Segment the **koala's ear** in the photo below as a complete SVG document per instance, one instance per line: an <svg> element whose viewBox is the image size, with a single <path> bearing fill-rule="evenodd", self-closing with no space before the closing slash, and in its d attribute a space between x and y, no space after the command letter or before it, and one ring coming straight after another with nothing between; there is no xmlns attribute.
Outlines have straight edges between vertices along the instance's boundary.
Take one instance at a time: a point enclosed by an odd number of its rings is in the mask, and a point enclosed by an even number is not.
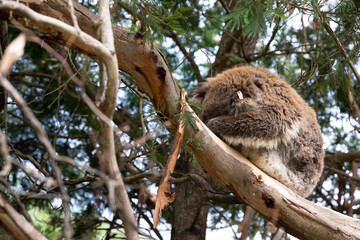
<svg viewBox="0 0 360 240"><path fill-rule="evenodd" d="M206 82L202 82L204 83L200 83L197 87L194 95L194 100L195 98L198 102L202 102L202 101L204 98L206 94L206 93L209 89L209 84Z"/></svg>

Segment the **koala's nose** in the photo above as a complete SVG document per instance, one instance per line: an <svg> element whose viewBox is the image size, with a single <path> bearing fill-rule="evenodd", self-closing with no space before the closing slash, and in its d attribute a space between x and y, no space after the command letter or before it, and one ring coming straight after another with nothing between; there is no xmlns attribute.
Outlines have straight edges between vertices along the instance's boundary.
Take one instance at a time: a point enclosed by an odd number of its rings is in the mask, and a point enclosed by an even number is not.
<svg viewBox="0 0 360 240"><path fill-rule="evenodd" d="M202 119L203 122L206 126L208 121L207 117L203 116Z"/></svg>

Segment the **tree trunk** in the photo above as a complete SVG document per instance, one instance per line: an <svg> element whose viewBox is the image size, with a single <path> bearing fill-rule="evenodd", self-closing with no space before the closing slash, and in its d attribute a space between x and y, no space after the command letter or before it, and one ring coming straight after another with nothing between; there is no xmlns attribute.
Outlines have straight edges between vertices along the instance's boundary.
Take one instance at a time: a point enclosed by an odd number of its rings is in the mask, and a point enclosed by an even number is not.
<svg viewBox="0 0 360 240"><path fill-rule="evenodd" d="M226 29L223 33L219 44L219 48L214 61L208 74L208 77L212 77L216 75L216 74L240 64L247 64L251 58L254 53L255 48L259 35L248 36L244 35L241 28L239 30L235 30L231 32ZM226 4L225 8L229 10L227 11L233 10L236 5L238 1L231 0L229 1L224 1L223 4Z"/></svg>
<svg viewBox="0 0 360 240"><path fill-rule="evenodd" d="M181 240L185 239L190 240L196 240L205 239L207 216L210 205L207 200L206 193L202 190L198 184L191 180L176 184L175 189L175 200L173 203L173 218L171 236L171 240ZM204 175L203 171L197 166L192 163L186 155L178 160L181 165L179 169L181 172L192 173L200 175Z"/></svg>

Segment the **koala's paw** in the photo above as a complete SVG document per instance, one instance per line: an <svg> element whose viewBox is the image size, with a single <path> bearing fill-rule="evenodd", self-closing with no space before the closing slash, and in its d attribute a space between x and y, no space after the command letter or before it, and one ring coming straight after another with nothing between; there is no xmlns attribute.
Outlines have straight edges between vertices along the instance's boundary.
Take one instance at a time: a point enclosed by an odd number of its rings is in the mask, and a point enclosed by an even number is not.
<svg viewBox="0 0 360 240"><path fill-rule="evenodd" d="M247 98L243 99L239 99L235 101L234 100L233 107L235 110L235 116L237 116L243 112L253 111L258 105L258 104L256 101L256 100L250 98Z"/></svg>
<svg viewBox="0 0 360 240"><path fill-rule="evenodd" d="M221 117L217 117L213 118L209 120L208 121L206 125L207 125L207 126L215 135L220 136L221 134L222 125L223 123L221 121Z"/></svg>

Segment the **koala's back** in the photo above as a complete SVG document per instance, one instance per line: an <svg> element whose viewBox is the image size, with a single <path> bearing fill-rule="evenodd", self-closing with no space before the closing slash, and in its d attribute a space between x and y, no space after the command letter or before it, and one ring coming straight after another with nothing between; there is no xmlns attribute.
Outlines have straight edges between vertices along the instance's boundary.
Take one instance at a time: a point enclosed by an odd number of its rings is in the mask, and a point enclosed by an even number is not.
<svg viewBox="0 0 360 240"><path fill-rule="evenodd" d="M195 98L202 104L203 108L199 115L213 132L244 155L258 167L268 174L303 196L309 195L315 186L322 172L324 152L322 148L323 142L319 125L317 123L315 113L294 89L282 79L264 69L248 66L232 68L210 79L198 87Z"/></svg>

